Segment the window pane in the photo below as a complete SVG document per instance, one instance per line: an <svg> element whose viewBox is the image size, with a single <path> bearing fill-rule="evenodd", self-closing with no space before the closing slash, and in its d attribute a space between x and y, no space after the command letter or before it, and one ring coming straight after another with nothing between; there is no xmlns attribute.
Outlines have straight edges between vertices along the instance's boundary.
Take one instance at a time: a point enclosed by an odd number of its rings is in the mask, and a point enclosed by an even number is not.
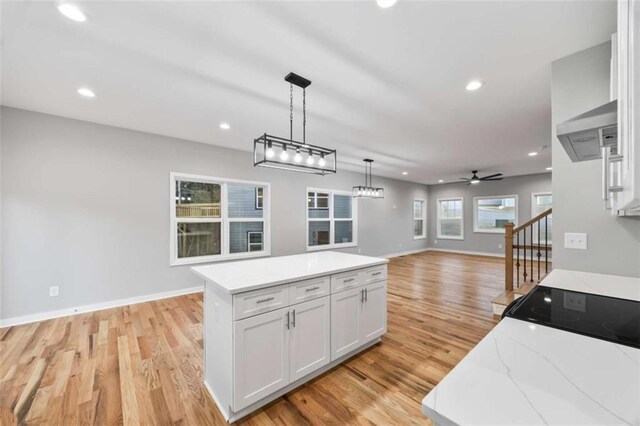
<svg viewBox="0 0 640 426"><path fill-rule="evenodd" d="M262 187L257 187L256 190L256 199L255 206L256 204L256 209L261 209L263 208L264 194L264 188Z"/></svg>
<svg viewBox="0 0 640 426"><path fill-rule="evenodd" d="M330 243L330 221L313 221L309 223L309 233L308 238L309 246L326 245Z"/></svg>
<svg viewBox="0 0 640 426"><path fill-rule="evenodd" d="M417 219L421 219L423 216L423 201L415 200L414 201L414 218Z"/></svg>
<svg viewBox="0 0 640 426"><path fill-rule="evenodd" d="M329 194L325 193L308 192L308 218L329 218L329 214L328 201Z"/></svg>
<svg viewBox="0 0 640 426"><path fill-rule="evenodd" d="M462 219L442 219L440 222L440 234L443 236L449 236L462 237Z"/></svg>
<svg viewBox="0 0 640 426"><path fill-rule="evenodd" d="M334 242L335 244L348 243L353 242L353 231L352 227L353 227L352 221L337 221L334 223L335 229L335 237Z"/></svg>
<svg viewBox="0 0 640 426"><path fill-rule="evenodd" d="M241 253L251 251L262 251L262 235L264 227L263 222L230 222L229 227L229 235L230 253ZM250 237L252 242L250 245Z"/></svg>
<svg viewBox="0 0 640 426"><path fill-rule="evenodd" d="M179 223L177 227L177 246L178 258L184 258L202 256L217 255L221 253L221 224L219 223Z"/></svg>
<svg viewBox="0 0 640 426"><path fill-rule="evenodd" d="M352 218L352 201L353 197L350 195L334 195L334 218Z"/></svg>
<svg viewBox="0 0 640 426"><path fill-rule="evenodd" d="M456 217L461 218L462 216L462 200L445 200L440 202L440 217L445 218L452 218Z"/></svg>
<svg viewBox="0 0 640 426"><path fill-rule="evenodd" d="M263 209L256 207L256 186L227 185L228 203L228 212L229 218L263 218Z"/></svg>
<svg viewBox="0 0 640 426"><path fill-rule="evenodd" d="M221 193L220 184L183 181L176 181L176 217L212 217L217 218L221 217L220 201Z"/></svg>
<svg viewBox="0 0 640 426"><path fill-rule="evenodd" d="M412 234L416 237L419 237L423 235L423 220L419 219L421 220L414 220L414 234Z"/></svg>
<svg viewBox="0 0 640 426"><path fill-rule="evenodd" d="M504 229L506 223L511 222L515 223L515 198L511 197L509 198L481 199L477 201L477 229L482 230L487 230Z"/></svg>

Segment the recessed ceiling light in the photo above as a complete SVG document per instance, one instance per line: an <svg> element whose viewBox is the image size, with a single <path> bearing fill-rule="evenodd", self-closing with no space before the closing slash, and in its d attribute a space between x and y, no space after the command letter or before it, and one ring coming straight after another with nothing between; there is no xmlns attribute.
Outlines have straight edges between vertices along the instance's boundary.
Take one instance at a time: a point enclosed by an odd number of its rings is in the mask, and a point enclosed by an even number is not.
<svg viewBox="0 0 640 426"><path fill-rule="evenodd" d="M548 171L552 171L552 167L547 167L546 170Z"/></svg>
<svg viewBox="0 0 640 426"><path fill-rule="evenodd" d="M396 0L376 0L379 7L384 8L388 8L393 6L398 1Z"/></svg>
<svg viewBox="0 0 640 426"><path fill-rule="evenodd" d="M533 157L538 155L538 152L530 152L529 151L528 156Z"/></svg>
<svg viewBox="0 0 640 426"><path fill-rule="evenodd" d="M407 171L403 171L402 174L403 175L408 175L408 172Z"/></svg>
<svg viewBox="0 0 640 426"><path fill-rule="evenodd" d="M85 88L79 88L76 92L82 96L89 98L93 98L97 95L91 89Z"/></svg>
<svg viewBox="0 0 640 426"><path fill-rule="evenodd" d="M477 90L483 86L483 84L481 81L477 80L471 80L466 86L466 90L469 91L473 91Z"/></svg>
<svg viewBox="0 0 640 426"><path fill-rule="evenodd" d="M228 130L230 129L230 125L227 123L224 122L220 124L219 127L224 130Z"/></svg>
<svg viewBox="0 0 640 426"><path fill-rule="evenodd" d="M58 5L58 11L68 18L76 22L85 22L86 18L85 14L76 6L72 4L65 3Z"/></svg>
<svg viewBox="0 0 640 426"><path fill-rule="evenodd" d="M439 182L437 183L442 183L445 181L441 179L437 181Z"/></svg>

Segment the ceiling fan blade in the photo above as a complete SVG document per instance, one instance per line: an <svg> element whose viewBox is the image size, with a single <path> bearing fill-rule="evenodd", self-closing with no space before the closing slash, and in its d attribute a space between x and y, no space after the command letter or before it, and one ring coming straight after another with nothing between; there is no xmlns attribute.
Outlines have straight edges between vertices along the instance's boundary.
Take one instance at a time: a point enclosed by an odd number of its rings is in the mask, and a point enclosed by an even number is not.
<svg viewBox="0 0 640 426"><path fill-rule="evenodd" d="M499 181L504 179L501 177L496 177L498 178L492 178L488 179L484 178L480 180L484 181Z"/></svg>
<svg viewBox="0 0 640 426"><path fill-rule="evenodd" d="M468 181L472 180L469 178L458 178L461 180Z"/></svg>
<svg viewBox="0 0 640 426"><path fill-rule="evenodd" d="M481 180L485 180L497 177L502 176L502 173L495 173L497 174L490 175L483 177L480 178Z"/></svg>

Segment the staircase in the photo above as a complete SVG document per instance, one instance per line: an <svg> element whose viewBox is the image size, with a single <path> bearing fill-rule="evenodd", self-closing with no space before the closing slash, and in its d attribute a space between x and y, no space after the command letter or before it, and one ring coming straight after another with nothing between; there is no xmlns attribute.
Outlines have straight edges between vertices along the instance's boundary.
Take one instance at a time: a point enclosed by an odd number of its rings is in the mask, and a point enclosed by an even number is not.
<svg viewBox="0 0 640 426"><path fill-rule="evenodd" d="M507 223L505 227L505 291L492 301L492 307L494 315L501 315L507 306L514 300L525 295L537 285L551 270L551 253L552 249L550 231L552 209L549 209L516 228L513 223Z"/></svg>

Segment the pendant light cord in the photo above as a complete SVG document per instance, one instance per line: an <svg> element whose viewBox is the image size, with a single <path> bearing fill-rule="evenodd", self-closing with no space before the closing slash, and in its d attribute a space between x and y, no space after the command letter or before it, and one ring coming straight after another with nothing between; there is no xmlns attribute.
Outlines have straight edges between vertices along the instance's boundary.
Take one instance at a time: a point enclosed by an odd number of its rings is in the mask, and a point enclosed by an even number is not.
<svg viewBox="0 0 640 426"><path fill-rule="evenodd" d="M303 88L303 144L306 144L306 88Z"/></svg>
<svg viewBox="0 0 640 426"><path fill-rule="evenodd" d="M293 84L290 83L290 140L293 141Z"/></svg>

